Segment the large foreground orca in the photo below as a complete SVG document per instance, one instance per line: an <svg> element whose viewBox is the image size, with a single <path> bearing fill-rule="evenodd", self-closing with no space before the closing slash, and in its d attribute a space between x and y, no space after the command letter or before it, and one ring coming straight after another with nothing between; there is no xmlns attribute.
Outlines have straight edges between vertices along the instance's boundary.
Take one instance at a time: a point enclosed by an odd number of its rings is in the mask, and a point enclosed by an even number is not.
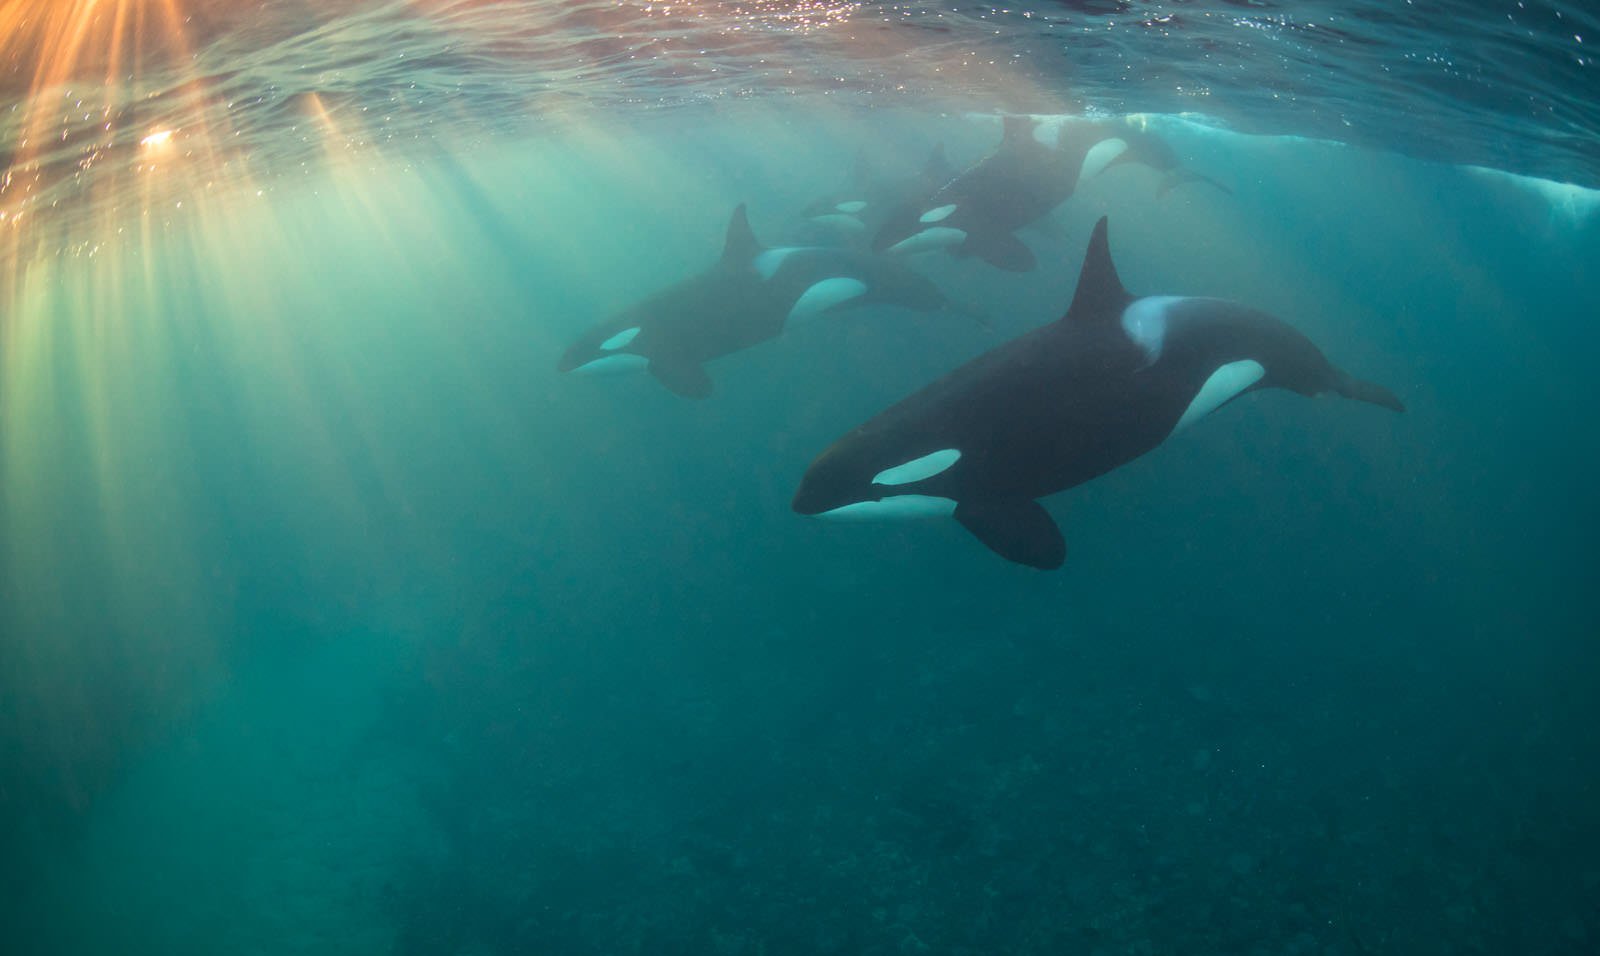
<svg viewBox="0 0 1600 956"><path fill-rule="evenodd" d="M1405 407L1388 388L1353 378L1330 363L1307 337L1268 314L1220 299L1163 296L1133 297L1122 285L1110 255L1105 217L1093 231L1072 303L1063 317L980 356L849 432L811 463L792 502L796 513L835 517L952 516L988 547L1011 561L1043 569L1059 568L1065 557L1062 532L1036 499L1079 485L1149 452L1167 438L1246 391L1277 387L1310 396L1327 391L1399 411Z"/></svg>
<svg viewBox="0 0 1600 956"><path fill-rule="evenodd" d="M566 351L558 366L560 371L594 372L647 368L666 388L684 397L703 398L714 388L703 363L774 338L793 323L842 308L883 303L926 312L949 308L957 312L932 282L893 259L861 251L823 247L763 247L752 232L742 203L729 220L722 257L708 269L659 292L588 331Z"/></svg>
<svg viewBox="0 0 1600 956"><path fill-rule="evenodd" d="M994 151L950 180L923 202L904 207L889 218L874 236L873 248L878 251L905 253L943 248L958 256L975 256L999 268L1019 272L1033 270L1036 260L1029 248L1012 233L1048 214L1074 193L1091 141L1066 135L1065 125L1055 145L1046 144L1034 136L1037 119L1025 115L1004 116L1002 141Z"/></svg>

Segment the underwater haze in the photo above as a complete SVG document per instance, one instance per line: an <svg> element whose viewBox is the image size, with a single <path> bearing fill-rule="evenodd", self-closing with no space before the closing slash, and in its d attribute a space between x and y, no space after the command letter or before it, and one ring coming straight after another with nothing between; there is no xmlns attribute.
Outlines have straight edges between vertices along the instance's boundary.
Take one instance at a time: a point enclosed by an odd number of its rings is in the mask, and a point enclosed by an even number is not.
<svg viewBox="0 0 1600 956"><path fill-rule="evenodd" d="M693 954L697 956L1586 954L1600 950L1600 620L1597 610L1600 117L1593 94L1600 21L1582 4L1075 3L991 6L790 2L0 0L0 952L33 954ZM1135 461L1042 501L1066 537L1065 565L1045 572L1002 559L955 521L827 522L791 506L808 467L844 434L967 362L1064 315L1101 216L1122 283L1135 295L1213 296L1265 310L1309 336L1338 367L1394 390L1406 411L1277 389L1242 395ZM821 235L807 205L851 203L858 167L917 171L941 145L952 177L1003 147L1003 117L1025 114L1036 142L1092 122L1169 147L1190 180L1151 160L1087 167L1069 196L1014 232L1038 263L1025 272L937 249L889 257L933 282L952 305L936 311L872 302L789 322L780 336L708 361L711 395L685 398L648 373L589 376L558 371L566 351L623 309L717 264L736 206L766 247L827 242L865 257L860 235Z"/></svg>

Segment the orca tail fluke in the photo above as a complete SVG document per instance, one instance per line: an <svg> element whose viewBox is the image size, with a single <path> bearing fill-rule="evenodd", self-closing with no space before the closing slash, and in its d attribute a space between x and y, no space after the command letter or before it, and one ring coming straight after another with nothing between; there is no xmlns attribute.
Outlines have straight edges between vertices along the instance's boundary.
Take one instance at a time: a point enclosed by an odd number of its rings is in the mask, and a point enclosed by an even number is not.
<svg viewBox="0 0 1600 956"><path fill-rule="evenodd" d="M1339 372L1334 386L1334 392L1344 397L1380 406L1398 412L1406 412L1406 406L1395 393L1386 387L1375 383L1355 378L1343 372Z"/></svg>
<svg viewBox="0 0 1600 956"><path fill-rule="evenodd" d="M1163 198L1176 187L1189 183L1205 183L1228 195L1233 195L1233 189L1217 180L1205 175L1183 167L1178 167L1167 172L1162 178L1158 185L1156 195L1158 200Z"/></svg>

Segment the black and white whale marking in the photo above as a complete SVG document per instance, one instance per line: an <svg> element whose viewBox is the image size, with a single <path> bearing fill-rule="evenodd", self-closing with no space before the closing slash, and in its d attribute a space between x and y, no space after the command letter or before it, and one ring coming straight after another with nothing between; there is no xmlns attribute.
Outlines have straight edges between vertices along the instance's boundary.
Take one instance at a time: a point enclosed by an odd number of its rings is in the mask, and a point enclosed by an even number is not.
<svg viewBox="0 0 1600 956"><path fill-rule="evenodd" d="M849 432L811 463L792 502L796 513L839 518L952 516L987 546L1011 561L1043 569L1060 567L1066 552L1060 529L1036 500L1083 483L1149 452L1169 437L1246 391L1281 387L1308 396L1328 391L1403 412L1401 400L1383 386L1355 379L1329 363L1317 346L1289 325L1265 313L1224 300L1167 296L1135 297L1123 288L1110 255L1104 217L1094 229L1071 306L1062 318L982 355Z"/></svg>
<svg viewBox="0 0 1600 956"><path fill-rule="evenodd" d="M797 322L847 307L882 304L929 312L952 307L932 282L891 258L843 248L817 247L763 248L752 232L742 203L731 216L721 258L708 269L661 291L586 332L560 359L559 371L588 373L647 368L666 388L684 397L701 398L711 394L713 384L704 367L705 362L770 340Z"/></svg>
<svg viewBox="0 0 1600 956"><path fill-rule="evenodd" d="M921 203L953 177L955 171L946 158L942 144L936 144L920 167L895 168L869 163L864 151L858 152L849 182L840 188L815 199L802 210L801 215L810 228L804 236L822 241L867 244L893 213Z"/></svg>
<svg viewBox="0 0 1600 956"><path fill-rule="evenodd" d="M1020 272L1032 270L1037 262L1032 252L1013 232L1047 215L1074 193L1091 142L1068 136L1064 125L1054 146L1035 137L1036 118L1014 114L1003 118L1003 139L996 149L934 192L925 202L902 208L880 228L873 240L873 249L897 254L942 249L959 256L975 256L1001 269Z"/></svg>
<svg viewBox="0 0 1600 956"><path fill-rule="evenodd" d="M1217 180L1188 168L1170 144L1150 127L1148 116L1133 115L1115 117L1065 120L1058 134L1060 142L1075 144L1066 148L1083 153L1084 158L1079 177L1085 181L1113 167L1126 164L1143 165L1161 174L1157 189L1157 199L1162 198L1172 189L1187 183L1203 183L1231 195L1233 190Z"/></svg>

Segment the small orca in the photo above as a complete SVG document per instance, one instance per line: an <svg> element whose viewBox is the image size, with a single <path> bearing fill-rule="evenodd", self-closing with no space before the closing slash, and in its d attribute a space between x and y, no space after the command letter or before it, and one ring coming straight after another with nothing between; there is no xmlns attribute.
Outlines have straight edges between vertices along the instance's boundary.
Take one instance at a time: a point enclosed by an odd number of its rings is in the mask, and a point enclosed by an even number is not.
<svg viewBox="0 0 1600 956"><path fill-rule="evenodd" d="M684 397L703 398L714 388L703 363L772 339L791 325L826 312L862 305L885 304L926 312L947 309L957 311L932 282L893 259L855 250L825 247L763 247L754 236L743 203L731 215L721 258L706 270L658 292L588 331L567 350L557 366L561 372L596 372L646 368L668 389Z"/></svg>
<svg viewBox="0 0 1600 956"><path fill-rule="evenodd" d="M1077 119L1064 123L1061 138L1073 140L1084 156L1081 178L1087 180L1117 165L1136 164L1149 167L1162 175L1157 188L1158 200L1177 186L1192 182L1205 183L1231 196L1233 190L1217 180L1187 168L1171 145L1151 129L1147 116L1132 115L1112 118Z"/></svg>
<svg viewBox="0 0 1600 956"><path fill-rule="evenodd" d="M1090 143L1061 134L1053 147L1034 136L1037 119L1020 114L1003 117L1003 136L998 148L935 191L925 202L901 209L880 228L873 241L874 250L905 253L944 248L957 256L975 256L1003 270L1023 272L1035 269L1036 259L1028 247L1012 233L1044 217L1074 193Z"/></svg>
<svg viewBox="0 0 1600 956"><path fill-rule="evenodd" d="M1266 313L1224 300L1168 296L1135 297L1124 289L1110 255L1105 217L1094 228L1071 306L1061 318L980 356L847 433L809 465L791 506L799 514L844 518L952 516L989 548L1011 561L1046 570L1061 566L1066 553L1060 528L1037 500L1088 481L1155 449L1162 441L1247 391L1280 387L1308 396L1328 391L1402 412L1405 408L1391 390L1354 378L1332 365L1306 336Z"/></svg>
<svg viewBox="0 0 1600 956"><path fill-rule="evenodd" d="M844 186L812 201L802 210L801 215L813 229L805 237L817 236L825 241L867 242L896 210L919 203L951 179L955 171L948 161L942 143L934 146L922 167L886 170L869 164L864 150L858 152L850 181Z"/></svg>

